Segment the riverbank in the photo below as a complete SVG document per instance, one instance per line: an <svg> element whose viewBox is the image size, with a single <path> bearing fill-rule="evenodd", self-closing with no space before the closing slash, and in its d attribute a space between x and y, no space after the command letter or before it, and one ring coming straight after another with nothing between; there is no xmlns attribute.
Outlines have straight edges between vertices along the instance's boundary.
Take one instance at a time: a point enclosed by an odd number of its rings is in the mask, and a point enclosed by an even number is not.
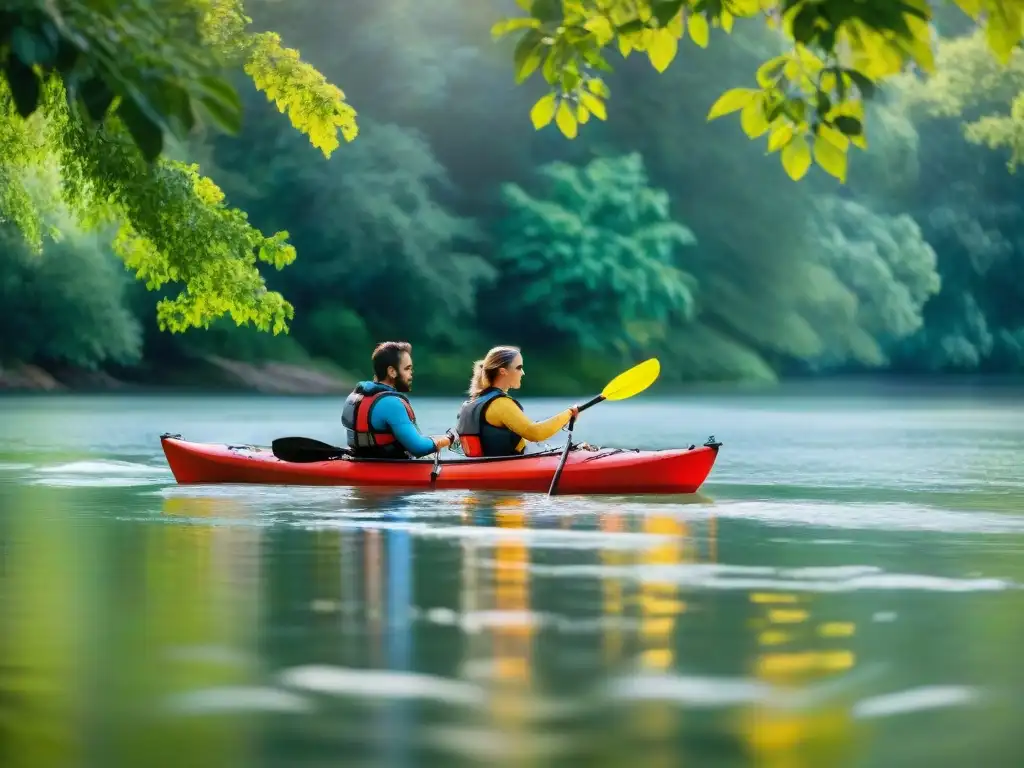
<svg viewBox="0 0 1024 768"><path fill-rule="evenodd" d="M346 395L361 377L324 360L247 362L214 355L201 355L179 364L153 364L121 371L88 370L66 366L41 366L21 363L0 364L0 394L59 393L186 394ZM692 396L735 394L759 395L769 391L782 402L821 394L823 390L845 397L885 398L907 392L927 391L934 395L975 393L978 397L1024 400L1024 376L959 374L921 376L893 373L872 373L806 377L788 377L774 381L675 381L666 370L651 392ZM597 392L620 370L608 364L585 370L558 364L550 360L539 359L532 364L527 396L580 398L581 393ZM416 395L439 396L461 395L466 389L465 361L434 354L417 363Z"/></svg>
<svg viewBox="0 0 1024 768"><path fill-rule="evenodd" d="M370 370L351 372L331 361L294 351L275 359L257 359L251 353L245 361L222 354L192 352L169 359L147 360L135 367L89 370L67 365L42 365L17 362L0 365L0 392L19 393L46 392L248 392L268 394L324 395L349 393L358 381L373 376ZM530 357L528 384L531 394L544 396L577 395L582 391L600 391L607 382L622 370L623 362L566 353L542 353ZM425 351L415 358L415 389L418 394L441 395L465 392L473 362L472 355Z"/></svg>
<svg viewBox="0 0 1024 768"><path fill-rule="evenodd" d="M205 355L189 362L189 366L172 368L157 366L114 373L102 370L90 370L68 366L43 366L21 363L0 365L0 392L25 392L197 391L252 392L268 394L340 394L349 392L357 381L357 376L329 366L302 365L273 361L254 363L230 359L214 355Z"/></svg>

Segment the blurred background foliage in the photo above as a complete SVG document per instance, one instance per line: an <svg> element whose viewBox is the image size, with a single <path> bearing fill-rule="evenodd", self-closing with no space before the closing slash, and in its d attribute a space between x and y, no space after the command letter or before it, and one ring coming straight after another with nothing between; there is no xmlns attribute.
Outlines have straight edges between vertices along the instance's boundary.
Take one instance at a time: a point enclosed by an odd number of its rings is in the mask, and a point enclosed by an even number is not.
<svg viewBox="0 0 1024 768"><path fill-rule="evenodd" d="M295 306L290 335L275 337L221 318L211 328L171 335L157 330L155 303L172 292L146 290L112 253L109 232L83 234L67 216L42 234L41 254L28 247L21 229L0 220L3 360L99 368L123 378L153 382L207 354L248 361L278 360L369 375L369 352L376 341L401 337L415 344L418 390L451 393L466 388L471 362L494 343L524 344L534 394L601 384L627 360L658 354L666 381L770 381L782 376L848 373L1010 373L1024 371L1023 179L1010 170L1024 150L1024 53L1001 68L961 15L938 13L939 43L934 77L901 76L885 87L869 107L867 141L844 186L814 167L799 185L732 121L706 121L709 104L781 48L775 32L760 25L738 25L727 44L689 49L663 75L631 57L607 77L616 107L571 142L554 131L534 131L528 113L543 84L515 86L505 44L492 42L489 29L508 10L501 2L467 5L456 0L349 0L342 4L248 0L246 7L258 29L274 30L344 93L359 114L359 136L324 157L241 72L235 79L244 112L242 131L234 137L198 130L170 153L199 166L262 233L286 230L299 256L287 269L263 269L267 285Z"/></svg>

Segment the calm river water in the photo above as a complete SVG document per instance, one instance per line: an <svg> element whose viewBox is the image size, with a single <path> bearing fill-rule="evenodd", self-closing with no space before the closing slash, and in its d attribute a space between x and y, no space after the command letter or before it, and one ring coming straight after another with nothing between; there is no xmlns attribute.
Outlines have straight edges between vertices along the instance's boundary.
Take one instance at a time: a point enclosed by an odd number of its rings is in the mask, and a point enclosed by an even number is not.
<svg viewBox="0 0 1024 768"><path fill-rule="evenodd" d="M601 405L580 418L576 438L602 445L664 447L703 442L711 434L724 443L716 466L701 493L691 497L559 497L224 486L177 487L164 461L157 436L166 430L199 441L267 444L276 436L298 434L338 442L340 401L325 398L49 396L0 398L0 764L2 768L495 765L682 766L1016 768L1024 763L1024 401L1022 392L959 389L927 393L885 388L840 397L821 387L808 393L655 398ZM451 425L459 401L414 397L422 428L434 434ZM525 399L528 413L544 418L565 402Z"/></svg>

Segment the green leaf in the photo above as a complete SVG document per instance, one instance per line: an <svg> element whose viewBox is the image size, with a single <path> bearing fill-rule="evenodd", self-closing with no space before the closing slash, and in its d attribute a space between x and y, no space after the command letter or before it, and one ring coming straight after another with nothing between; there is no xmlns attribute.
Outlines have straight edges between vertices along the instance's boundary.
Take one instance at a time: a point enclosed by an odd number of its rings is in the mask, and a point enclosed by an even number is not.
<svg viewBox="0 0 1024 768"><path fill-rule="evenodd" d="M241 130L243 108L238 94L228 82L219 77L207 76L199 79L196 83L197 89L200 93L200 101L216 124L228 134L235 135ZM191 110L191 104L187 101L182 105L179 99L176 103L180 105L175 113L185 126L192 118L185 112Z"/></svg>
<svg viewBox="0 0 1024 768"><path fill-rule="evenodd" d="M175 84L166 84L159 93L161 98L160 105L163 109L165 114L177 123L175 132L179 126L186 134L193 128L195 120L190 94L183 88ZM238 126L230 133L237 133L241 126L241 109L238 113Z"/></svg>
<svg viewBox="0 0 1024 768"><path fill-rule="evenodd" d="M838 66L824 70L834 75L837 94L840 101L846 100L845 99L847 88L846 77L844 76L842 68Z"/></svg>
<svg viewBox="0 0 1024 768"><path fill-rule="evenodd" d="M927 22L931 22L931 14L926 4L923 8L913 3L899 2L895 3L901 12L918 18Z"/></svg>
<svg viewBox="0 0 1024 768"><path fill-rule="evenodd" d="M201 102L209 115L222 131L231 135L235 135L241 130L241 112L232 110L226 107L218 100L208 97L202 97Z"/></svg>
<svg viewBox="0 0 1024 768"><path fill-rule="evenodd" d="M830 143L837 148L845 152L848 148L850 144L850 139L843 134L827 124L823 124L817 127L816 133L819 138Z"/></svg>
<svg viewBox="0 0 1024 768"><path fill-rule="evenodd" d="M513 31L524 29L538 29L541 25L541 21L531 16L525 17L518 17L500 20L493 25L490 31L492 37L499 38Z"/></svg>
<svg viewBox="0 0 1024 768"><path fill-rule="evenodd" d="M818 91L816 94L816 106L817 110L822 117L828 114L832 106L831 101L827 93L823 91Z"/></svg>
<svg viewBox="0 0 1024 768"><path fill-rule="evenodd" d="M743 109L760 91L750 88L732 88L721 95L711 107L706 120L710 121L724 115Z"/></svg>
<svg viewBox="0 0 1024 768"><path fill-rule="evenodd" d="M659 27L665 27L674 19L684 5L685 0L657 0L651 4L652 15L657 21Z"/></svg>
<svg viewBox="0 0 1024 768"><path fill-rule="evenodd" d="M830 27L824 30L820 30L817 43L820 48L826 52L832 52L835 46L837 31L836 27Z"/></svg>
<svg viewBox="0 0 1024 768"><path fill-rule="evenodd" d="M10 37L11 48L15 54L22 62L30 67L36 64L46 65L52 62L56 52L56 46L52 45L47 39L20 25L14 29Z"/></svg>
<svg viewBox="0 0 1024 768"><path fill-rule="evenodd" d="M860 92L865 99L869 99L876 92L876 85L872 80L859 71L852 69L845 69L845 74L849 76Z"/></svg>
<svg viewBox="0 0 1024 768"><path fill-rule="evenodd" d="M81 84L79 92L89 118L95 122L99 122L104 119L115 95L104 80L98 76L93 76Z"/></svg>
<svg viewBox="0 0 1024 768"><path fill-rule="evenodd" d="M814 35L816 22L818 17L818 4L806 3L797 14L793 21L792 28L792 34L795 41L807 45Z"/></svg>
<svg viewBox="0 0 1024 768"><path fill-rule="evenodd" d="M26 117L34 112L38 103L41 89L39 80L34 70L17 57L9 56L7 62L7 80L19 115Z"/></svg>
<svg viewBox="0 0 1024 768"><path fill-rule="evenodd" d="M988 17L985 29L987 41L997 60L1004 66L1008 64L1013 51L1020 39L1020 31L1019 19L1016 27L1011 23L1005 22L1000 14L995 14Z"/></svg>
<svg viewBox="0 0 1024 768"><path fill-rule="evenodd" d="M583 27L593 35L598 46L604 46L614 38L615 32L609 19L603 15L600 15L589 18L585 23Z"/></svg>
<svg viewBox="0 0 1024 768"><path fill-rule="evenodd" d="M210 97L218 100L227 108L241 112L242 104L237 92L228 81L222 78L213 76L200 77L196 82L199 89Z"/></svg>
<svg viewBox="0 0 1024 768"><path fill-rule="evenodd" d="M556 124L560 131L568 138L572 139L576 137L578 130L577 121L568 102L564 100L559 103L555 117Z"/></svg>
<svg viewBox="0 0 1024 768"><path fill-rule="evenodd" d="M835 118L833 122L836 128L844 134L848 136L859 136L863 134L863 125L857 118L845 115L842 115Z"/></svg>
<svg viewBox="0 0 1024 768"><path fill-rule="evenodd" d="M694 43L703 48L707 47L709 40L709 27L706 17L700 14L690 13L687 19L687 28L690 36Z"/></svg>
<svg viewBox="0 0 1024 768"><path fill-rule="evenodd" d="M770 126L765 114L763 94L759 93L742 108L740 120L741 127L750 138L756 138L762 135L769 130Z"/></svg>
<svg viewBox="0 0 1024 768"><path fill-rule="evenodd" d="M530 117L534 128L539 130L550 123L555 115L557 105L557 93L551 92L540 98L532 107L530 113Z"/></svg>
<svg viewBox="0 0 1024 768"><path fill-rule="evenodd" d="M534 0L530 10L530 14L542 22L552 22L561 20L562 16L562 0Z"/></svg>
<svg viewBox="0 0 1024 768"><path fill-rule="evenodd" d="M549 51L542 67L542 74L544 78L550 85L554 85L558 82L560 73L560 67L563 60L561 53L556 47L552 46Z"/></svg>
<svg viewBox="0 0 1024 768"><path fill-rule="evenodd" d="M807 106L805 101L799 97L793 97L785 100L783 109L786 114L793 122L798 124L804 121L806 117Z"/></svg>
<svg viewBox="0 0 1024 768"><path fill-rule="evenodd" d="M647 47L647 53L652 65L660 73L665 71L677 54L678 48L678 39L669 31L664 29L652 30Z"/></svg>
<svg viewBox="0 0 1024 768"><path fill-rule="evenodd" d="M82 54L82 51L67 39L63 38L58 40L57 47L54 59L54 67L61 72L69 72L75 65Z"/></svg>
<svg viewBox="0 0 1024 768"><path fill-rule="evenodd" d="M773 91L769 93L765 101L765 115L769 123L773 123L783 112L786 106L786 101L780 92Z"/></svg>
<svg viewBox="0 0 1024 768"><path fill-rule="evenodd" d="M765 62L757 69L755 77L759 85L763 87L769 87L779 77L788 60L784 54L773 58Z"/></svg>
<svg viewBox="0 0 1024 768"><path fill-rule="evenodd" d="M637 18L638 19L633 19L617 27L616 32L621 35L625 34L626 35L641 31L647 27L644 22Z"/></svg>
<svg viewBox="0 0 1024 768"><path fill-rule="evenodd" d="M542 35L535 30L531 30L520 39L515 48L513 58L515 80L517 84L523 83L539 66L543 58L542 49Z"/></svg>
<svg viewBox="0 0 1024 768"><path fill-rule="evenodd" d="M774 128L769 136L767 150L770 154L788 145L795 135L794 126L790 123L786 122Z"/></svg>
<svg viewBox="0 0 1024 768"><path fill-rule="evenodd" d="M599 78L591 78L586 83L587 89L592 93L605 99L610 98L610 90L606 83Z"/></svg>
<svg viewBox="0 0 1024 768"><path fill-rule="evenodd" d="M602 121L607 119L606 107L602 99L597 96L592 94L585 90L580 90L579 93L580 102L586 107L588 111Z"/></svg>
<svg viewBox="0 0 1024 768"><path fill-rule="evenodd" d="M163 147L163 133L160 127L155 123L143 112L133 98L125 98L118 106L117 113L122 120L147 162L152 162L161 154Z"/></svg>
<svg viewBox="0 0 1024 768"><path fill-rule="evenodd" d="M574 92L580 84L582 79L575 61L571 59L565 68L562 69L560 78L561 82L561 91L569 93Z"/></svg>
<svg viewBox="0 0 1024 768"><path fill-rule="evenodd" d="M809 168L812 160L810 147L806 138L802 135L795 138L784 147L781 153L781 162L786 173L794 180L799 180L805 175Z"/></svg>
<svg viewBox="0 0 1024 768"><path fill-rule="evenodd" d="M841 183L845 183L847 173L848 159L845 151L837 147L825 138L820 136L815 139L813 151L815 162L828 173L838 179Z"/></svg>
<svg viewBox="0 0 1024 768"><path fill-rule="evenodd" d="M599 71L610 72L614 71L612 67L602 55L599 49L589 46L583 49L583 57L587 64Z"/></svg>

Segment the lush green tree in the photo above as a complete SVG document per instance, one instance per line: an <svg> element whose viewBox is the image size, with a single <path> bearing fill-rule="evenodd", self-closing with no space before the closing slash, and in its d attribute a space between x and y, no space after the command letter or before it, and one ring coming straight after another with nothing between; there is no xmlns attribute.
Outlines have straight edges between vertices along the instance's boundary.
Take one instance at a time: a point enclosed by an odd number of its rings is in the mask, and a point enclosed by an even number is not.
<svg viewBox="0 0 1024 768"><path fill-rule="evenodd" d="M983 126L1012 129L1013 103L1022 89L1020 53L1000 64L968 16L950 6L934 17L940 32L967 36L935 41L932 72L889 77L871 101L852 88L871 134L867 152L850 165L840 199L828 168L808 167L803 184L791 184L776 155L744 139L744 129L761 128L756 108L742 107L737 123L707 120L709 105L761 66L793 48L792 36L761 24L735 24L727 44L696 48L658 78L649 71L650 49L615 66L594 89L615 94L605 119L576 105L578 141L567 142L559 131L531 131L528 114L544 83L517 84L507 69L516 41L490 37L494 20L515 13L515 0L465 5L461 0L357 0L330 8L308 0L248 0L249 24L236 3L220 0L155 19L139 17L140 38L196 21L197 37L180 36L192 59L156 73L139 98L161 92L160 77L206 83L191 93L193 127L166 121L159 160L148 163L117 95L95 121L52 66L38 65L39 98L34 114L22 119L9 93L0 120L0 216L18 222L29 241L51 253L57 199L47 178L58 178L77 223L98 227L96 234L121 231L118 252L138 274L123 302L143 327L144 364L167 371L209 354L310 363L309 354L363 370L368 348L385 335L407 337L417 345L421 384L462 388L472 358L493 342L528 343L534 372L552 358L565 373L559 392L591 378L601 384L618 349L631 344L670 360L664 379L773 379L778 372L873 369L1006 371L1024 369L1024 297L1017 287L1024 241L1019 205L1023 182L1003 168L1015 147L975 134ZM642 157L645 191L664 190L670 222L684 222L698 243L680 249L672 267L688 276L672 317L629 326L619 322L624 293L646 291L642 268L613 279L587 259L567 260L514 224L561 209L579 219L578 200L559 202L540 167L564 168L572 179L632 152ZM305 129L300 114L329 105L327 79L341 82L360 111L360 134ZM264 57L290 85L272 92L252 58L281 38L301 47L304 65L293 54ZM124 89L142 75L130 66L133 54L173 62L175 47L132 46L119 51ZM271 329L279 317L293 332L284 338L233 325L255 301ZM103 17L161 5L132 0L110 8L78 0L102 26ZM277 100L287 95L319 93L305 104L280 102L303 131L279 118ZM262 246L265 258L302 256L301 268L274 271L258 258ZM616 245L620 233L595 214L584 222ZM586 240L560 233L553 246L582 254ZM0 262L0 281L22 272L22 261ZM183 334L161 333L160 321L194 326ZM19 303L25 323L45 329L32 308ZM231 79L238 101L205 78ZM699 38L701 21L685 16L685 36ZM513 259L507 245L517 240L531 255ZM241 128L233 138L213 129L217 116L227 129ZM509 207L508 191L515 188L525 208ZM580 298L584 278L603 286ZM611 311L599 318L585 313L602 305ZM16 56L30 49L20 31Z"/></svg>
<svg viewBox="0 0 1024 768"><path fill-rule="evenodd" d="M940 280L936 270L937 254L924 239L919 225L908 215L889 216L877 213L858 202L828 196L817 200L812 220L813 235L809 247L821 265L831 273L842 290L829 293L823 286L837 284L826 277L819 282L821 313L820 332L824 340L823 354L811 362L817 367L843 366L851 363L871 367L888 365L890 351L900 342L916 333L923 325L922 311L927 301L939 291Z"/></svg>
<svg viewBox="0 0 1024 768"><path fill-rule="evenodd" d="M62 180L62 196L83 227L116 225L115 251L147 286L180 285L179 295L161 301L157 309L160 326L175 330L204 325L227 313L236 321L280 332L293 312L280 293L267 291L257 263L283 267L295 257L284 231L268 237L249 224L244 213L227 207L222 192L194 166L161 158L165 134L181 137L211 124L234 130L239 118L238 97L222 75L231 68L243 68L257 85L325 155L356 134L355 114L340 92L271 33L250 34L240 0L141 0L102 2L35 0L8 8L0 19L0 147L4 148L0 215L13 220L37 248L41 243L41 212L30 204L24 183L28 172L55 163Z"/></svg>
<svg viewBox="0 0 1024 768"><path fill-rule="evenodd" d="M1024 211L1018 203L995 198L982 187L962 182L946 190L941 201L928 210L926 233L939 255L939 269L943 277L942 291L926 306L924 327L903 346L902 366L928 370L974 371L979 370L1016 371L1024 370L1024 357L1020 343L1024 326L1024 292L1019 277L1024 266L1024 234L1020 226Z"/></svg>
<svg viewBox="0 0 1024 768"><path fill-rule="evenodd" d="M846 179L849 146L865 148L864 105L878 85L912 65L928 73L935 69L935 41L930 24L934 11L926 0L516 0L526 14L506 19L494 25L495 36L520 32L513 56L516 80L522 82L537 74L545 80L550 90L537 101L530 115L537 129L554 122L571 139L591 115L604 120L610 91L599 73L611 71L608 51L614 47L625 58L635 51L644 52L654 68L663 73L677 56L681 41L687 38L698 48L708 47L714 28L729 34L736 19L761 19L786 37L789 49L761 63L750 87L732 87L709 106L708 119L739 111L742 128L750 138L766 137L769 152L779 151L783 167L793 179L803 178L813 161L840 180ZM1018 0L952 0L965 14L983 27L989 49L1005 65L1024 34L1024 8Z"/></svg>
<svg viewBox="0 0 1024 768"><path fill-rule="evenodd" d="M451 196L464 214L487 217L500 214L500 181L526 182L534 166L551 159L566 159L566 142L530 130L527 115L534 98L528 89L518 88L509 76L505 43L494 44L489 29L514 4L514 0L467 3L462 0L351 0L328 7L315 0L248 0L256 25L279 31L286 39L301 41L303 55L333 81L342 82L350 102L359 105L361 118L412 127L428 136L433 153L449 173L457 194ZM262 120L262 111L247 116L247 122Z"/></svg>
<svg viewBox="0 0 1024 768"><path fill-rule="evenodd" d="M694 315L696 281L683 269L680 249L696 244L691 230L673 220L668 193L651 187L639 153L595 159L582 168L554 162L539 169L540 183L535 193L509 183L502 190L508 212L498 227L499 300L519 322L546 332L556 332L588 348L629 350L632 345L645 345L662 338L669 323Z"/></svg>
<svg viewBox="0 0 1024 768"><path fill-rule="evenodd" d="M302 225L294 240L305 254L303 269L282 274L277 282L309 316L309 322L297 317L297 331L329 336L328 323L337 321L336 335L352 329L353 317L337 311L341 307L353 310L381 335L408 333L410 323L432 339L450 339L474 316L477 289L493 278L494 271L474 250L483 235L472 220L454 214L440 197L451 186L445 169L436 159L423 135L415 130L364 119L360 140L339 150L328 162L311 162L312 151L296 134L261 123L262 134L250 145L227 140L218 145L217 164L235 167L248 163L253 170L236 186L235 195L256 219L275 227Z"/></svg>
<svg viewBox="0 0 1024 768"><path fill-rule="evenodd" d="M1014 49L1005 66L992 57L985 35L979 30L971 34L942 40L937 45L935 72L928 78L903 78L898 82L899 94L908 107L930 117L943 117L963 120L964 135L970 142L1008 151L1010 168L1014 170L1024 158L1024 51Z"/></svg>
<svg viewBox="0 0 1024 768"><path fill-rule="evenodd" d="M1020 226L1022 211L1017 201L1024 190L1020 179L1001 168L1004 158L1013 166L1019 159L1013 144L1012 107L1024 87L1024 59L1015 51L1005 68L993 60L981 35L975 33L938 41L936 70L929 78L906 77L896 80L890 95L891 108L909 119L918 138L912 151L917 173L902 175L897 187L888 184L884 192L890 206L906 211L920 223L925 238L938 254L938 270L942 277L941 291L924 306L924 327L898 347L896 365L904 369L935 371L1018 371L1024 369L1020 345L1024 323L1024 295L1018 288L1024 248ZM1003 150L992 154L985 145ZM877 194L876 184L868 186Z"/></svg>
<svg viewBox="0 0 1024 768"><path fill-rule="evenodd" d="M711 370L716 359L729 359L728 371L744 370L761 379L782 360L816 357L824 351L812 317L821 269L808 252L807 213L821 184L819 175L805 184L790 184L773 159L740 139L741 131L707 123L701 102L717 93L726 74L745 69L772 51L777 41L762 29L736 29L732 46L711 49L690 67L672 67L661 80L648 77L644 66L632 59L608 78L620 103L600 132L612 145L641 147L654 184L669 191L676 219L687 222L700 244L689 261L700 286L698 324L707 330L685 329L675 332L682 354L699 370Z"/></svg>
<svg viewBox="0 0 1024 768"><path fill-rule="evenodd" d="M66 219L60 228L66 232L56 240L44 236L41 252L31 248L19 230L9 223L0 225L0 302L5 307L0 322L4 358L26 362L68 364L93 369L105 363L129 364L137 362L141 354L141 329L127 302L126 295L129 279L120 263L112 254L99 233L79 233Z"/></svg>

